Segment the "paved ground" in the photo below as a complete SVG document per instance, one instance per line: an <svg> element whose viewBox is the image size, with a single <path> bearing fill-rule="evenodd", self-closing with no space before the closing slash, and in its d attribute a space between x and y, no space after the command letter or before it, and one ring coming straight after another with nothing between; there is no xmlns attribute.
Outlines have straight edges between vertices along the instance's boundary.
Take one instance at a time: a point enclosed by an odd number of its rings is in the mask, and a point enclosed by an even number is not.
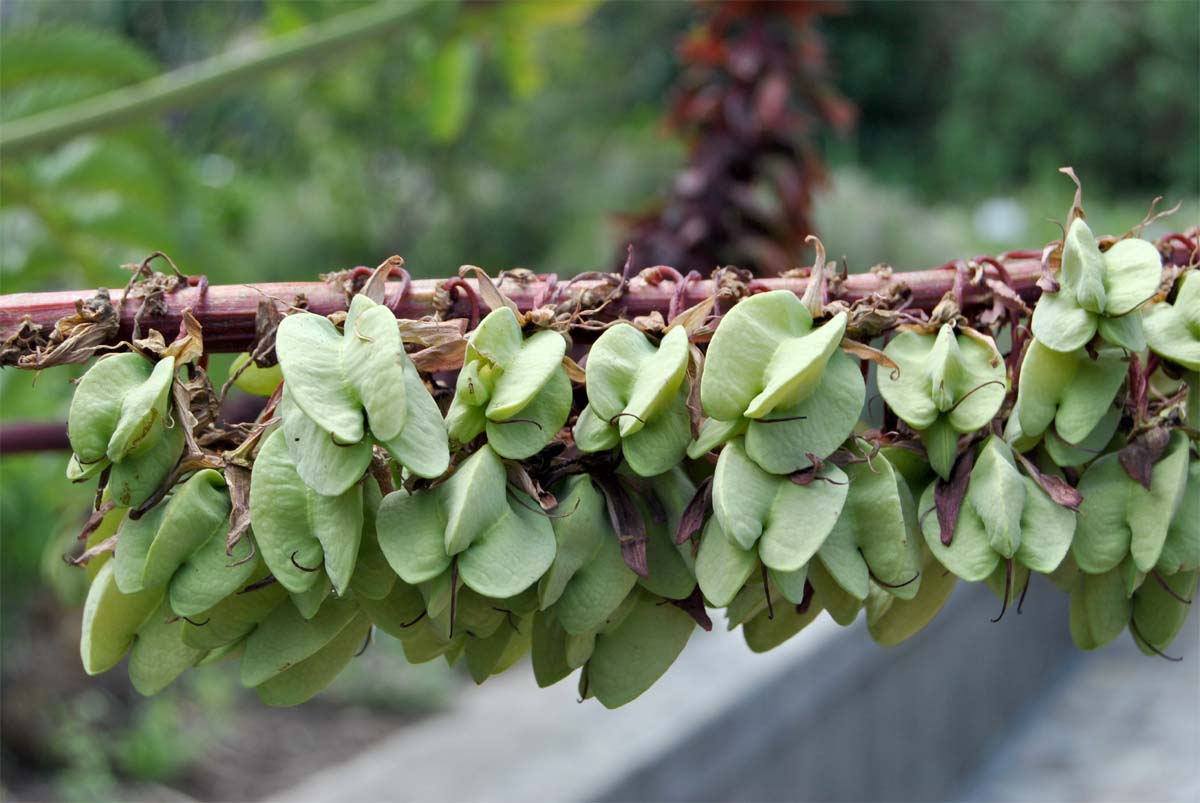
<svg viewBox="0 0 1200 803"><path fill-rule="evenodd" d="M1200 801L1200 618L1194 614L1169 653L1183 658L1181 664L1144 656L1125 635L1100 651L1080 657L1007 738L962 797L970 801Z"/></svg>

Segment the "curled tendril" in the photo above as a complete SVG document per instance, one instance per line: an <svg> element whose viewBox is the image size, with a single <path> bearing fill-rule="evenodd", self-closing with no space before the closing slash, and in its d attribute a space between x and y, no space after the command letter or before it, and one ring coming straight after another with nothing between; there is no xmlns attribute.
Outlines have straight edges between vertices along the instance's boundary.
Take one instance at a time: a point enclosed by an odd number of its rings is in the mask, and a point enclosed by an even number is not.
<svg viewBox="0 0 1200 803"><path fill-rule="evenodd" d="M298 550L294 550L290 556L291 563L298 569L304 572L310 573L320 571L320 566L311 568L300 564L296 559L296 555L298 554Z"/></svg>

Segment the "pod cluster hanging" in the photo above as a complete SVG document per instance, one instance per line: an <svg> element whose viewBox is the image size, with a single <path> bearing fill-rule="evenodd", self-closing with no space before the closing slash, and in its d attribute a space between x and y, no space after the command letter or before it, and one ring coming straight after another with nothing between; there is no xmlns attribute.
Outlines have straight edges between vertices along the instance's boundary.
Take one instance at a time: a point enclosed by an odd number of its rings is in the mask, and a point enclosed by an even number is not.
<svg viewBox="0 0 1200 803"><path fill-rule="evenodd" d="M396 319L373 279L339 316L289 313L276 330L279 375L250 365L239 384L271 396L254 426L212 433L188 408L189 394L207 381L194 353L165 356L143 344L99 359L78 384L70 413L71 481L101 480L83 558L91 583L83 615L82 661L92 675L126 662L135 688L152 695L193 666L232 660L268 705L297 705L326 687L378 631L398 639L408 660L464 663L477 683L531 658L533 680L544 687L575 675L581 695L613 708L634 700L663 675L714 611L757 652L777 647L824 613L844 626L864 617L872 639L891 646L914 636L940 611L959 581L987 583L1000 609L1047 603L1042 588L1026 601L1032 574L1042 574L1069 596L1071 635L1082 650L1100 647L1127 630L1142 651L1165 656L1186 619L1200 572L1200 282L1196 264L1164 267L1158 248L1134 236L1096 240L1076 203L1063 241L1047 248L1047 288L1030 316L1019 303L973 319L949 296L932 316L892 315L882 336L855 325L870 310L783 291L752 293L713 316L706 305L670 321L617 319L586 347L574 342L570 315L521 314L482 276L490 313L458 343L461 369L420 371L411 356L422 347Z"/></svg>

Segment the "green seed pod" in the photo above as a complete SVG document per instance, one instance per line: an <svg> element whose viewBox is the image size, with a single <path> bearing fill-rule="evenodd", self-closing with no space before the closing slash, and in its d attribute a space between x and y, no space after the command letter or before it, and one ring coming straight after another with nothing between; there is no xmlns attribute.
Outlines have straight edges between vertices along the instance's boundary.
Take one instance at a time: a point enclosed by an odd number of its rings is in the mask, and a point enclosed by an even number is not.
<svg viewBox="0 0 1200 803"><path fill-rule="evenodd" d="M920 586L915 596L910 599L902 599L877 586L872 586L866 603L868 630L873 640L882 646L894 646L907 640L924 628L938 613L952 594L958 579L954 574L939 563L928 548L922 545L921 578Z"/></svg>
<svg viewBox="0 0 1200 803"><path fill-rule="evenodd" d="M722 450L713 479L713 518L718 524L706 526L696 564L697 577L704 595L716 606L725 606L734 597L759 560L770 569L784 573L797 571L807 564L833 529L847 497L847 475L834 465L825 466L807 485L800 485L787 478L768 474L749 458L740 440L733 440Z"/></svg>
<svg viewBox="0 0 1200 803"><path fill-rule="evenodd" d="M548 610L536 612L533 618L531 644L531 661L537 685L541 688L549 687L570 675L575 669L567 663L565 656L567 633L558 623L554 607Z"/></svg>
<svg viewBox="0 0 1200 803"><path fill-rule="evenodd" d="M303 592L316 582L322 563L339 596L345 590L353 573L361 539L363 512L362 487L358 484L339 496L326 496L316 493L301 480L289 456L284 431L276 430L266 438L255 460L252 472L250 494L250 510L256 541L268 566L279 582L291 592Z"/></svg>
<svg viewBox="0 0 1200 803"><path fill-rule="evenodd" d="M879 454L868 463L849 464L844 471L850 484L845 504L832 530L815 556L843 590L861 601L866 601L872 580L889 594L904 599L912 599L918 594L921 583L921 537L918 530L915 504L907 485L884 455Z"/></svg>
<svg viewBox="0 0 1200 803"><path fill-rule="evenodd" d="M205 651L189 646L182 639L183 620L173 613L166 600L138 630L130 652L128 667L129 677L135 689L142 694L148 696L155 694L168 686L185 671L199 662L205 656Z"/></svg>
<svg viewBox="0 0 1200 803"><path fill-rule="evenodd" d="M865 600L858 598L844 589L836 578L826 570L822 561L813 561L808 568L807 579L813 588L814 598L836 623L842 626L848 626L854 622L864 605Z"/></svg>
<svg viewBox="0 0 1200 803"><path fill-rule="evenodd" d="M991 337L965 327L957 334L952 324L944 324L936 335L923 333L914 329L905 330L889 342L884 352L900 369L889 375L881 372L879 376L880 394L891 409L911 427L921 433L934 471L948 479L955 458L958 435L982 429L998 412L1006 394L1005 364Z"/></svg>
<svg viewBox="0 0 1200 803"><path fill-rule="evenodd" d="M257 561L254 572L250 577L249 583L240 590L228 596L206 611L184 621L182 639L187 645L204 650L214 650L241 642L264 619L287 598L286 589L279 583L262 584L268 576L268 571L262 561Z"/></svg>
<svg viewBox="0 0 1200 803"><path fill-rule="evenodd" d="M174 357L167 357L155 364L146 381L128 391L122 399L120 413L108 444L107 455L112 462L118 463L129 457L138 457L156 447L161 430L158 425L166 418L174 375Z"/></svg>
<svg viewBox="0 0 1200 803"><path fill-rule="evenodd" d="M695 457L720 444L719 435L734 437L745 427L747 454L767 472L789 474L813 465L809 454L821 459L829 455L848 437L857 422L865 400L865 385L856 362L838 349L848 320L843 312L815 330L809 312L793 293L781 290L758 294L740 302L725 315L709 346L700 392L704 414L723 423L711 425L688 450ZM750 419L746 424L735 423L742 418Z"/></svg>
<svg viewBox="0 0 1200 803"><path fill-rule="evenodd" d="M1196 270L1191 270L1180 276L1176 284L1176 295L1173 303L1162 302L1155 304L1145 311L1143 318L1146 339L1150 349L1160 356L1192 371L1200 371L1200 277Z"/></svg>
<svg viewBox="0 0 1200 803"><path fill-rule="evenodd" d="M121 593L115 581L114 562L110 560L102 566L89 589L83 612L81 644L81 655L84 669L90 676L106 671L119 663L132 643L137 632L160 605L163 598L163 589L159 587L127 595Z"/></svg>
<svg viewBox="0 0 1200 803"><path fill-rule="evenodd" d="M462 463L450 479L431 490L411 494L402 489L386 495L380 507L377 522L379 544L392 567L404 582L417 584L432 580L448 570L453 559L457 561L457 573L464 583L485 596L500 598L513 597L533 584L552 564L555 551L554 533L547 519L522 505L533 507L537 504L512 492L516 502L509 502L505 470L497 454L486 445Z"/></svg>
<svg viewBox="0 0 1200 803"><path fill-rule="evenodd" d="M1195 596L1199 572L1193 570L1160 577L1159 581L1144 584L1133 596L1132 609L1131 634L1139 647L1144 653L1162 655L1182 629L1190 612L1190 602Z"/></svg>
<svg viewBox="0 0 1200 803"><path fill-rule="evenodd" d="M433 478L444 472L449 460L447 439L440 412L405 351L393 312L362 295L354 296L341 335L328 319L305 312L289 316L279 325L277 351L285 380L286 400L280 404L288 449L299 474L312 489L324 495L338 496L359 480L370 459L373 442L366 433L385 446L400 463L418 476Z"/></svg>
<svg viewBox="0 0 1200 803"><path fill-rule="evenodd" d="M238 377L234 380L234 386L247 393L255 396L270 397L283 379L282 371L277 364L269 367L263 368L254 363L249 353L244 352L237 355L229 370L229 375Z"/></svg>
<svg viewBox="0 0 1200 803"><path fill-rule="evenodd" d="M371 477L364 482L364 506L363 533L353 575L350 581L350 589L360 601L364 599L382 600L389 595L397 579L379 545L376 528L376 519L382 496L377 482Z"/></svg>
<svg viewBox="0 0 1200 803"><path fill-rule="evenodd" d="M258 625L250 635L241 664L241 679L244 686L251 687L258 686L312 656L326 646L354 620L361 615L356 601L330 598L312 619L305 619L292 604L279 604Z"/></svg>
<svg viewBox="0 0 1200 803"><path fill-rule="evenodd" d="M1057 434L1056 428L1052 427L1046 429L1043 435L1043 443L1045 451L1055 465L1062 467L1078 467L1093 460L1097 455L1106 452L1116 433L1122 417L1122 409L1116 405L1110 405L1100 421L1088 435L1076 443L1069 443ZM1020 446L1014 443L1014 448L1020 451Z"/></svg>
<svg viewBox="0 0 1200 803"><path fill-rule="evenodd" d="M1113 401L1127 373L1128 365L1117 349L1100 349L1095 360L1082 349L1067 353L1054 351L1035 339L1030 343L1022 362L1017 401L1010 420L1018 422L1022 435L1035 441L1053 425L1055 433L1068 444L1081 444L1088 439L1113 408Z"/></svg>
<svg viewBox="0 0 1200 803"><path fill-rule="evenodd" d="M185 436L182 423L178 422L167 428L160 419L152 428L158 432L151 435L155 442L154 447L139 455L130 455L112 465L107 488L113 502L122 507L136 507L146 502L155 494L177 464L185 448Z"/></svg>
<svg viewBox="0 0 1200 803"><path fill-rule="evenodd" d="M686 379L690 348L686 331L681 327L672 328L657 347L633 325L621 323L607 329L590 349L587 361L587 388L589 405L581 415L575 429L575 444L584 452L608 449L620 442L626 462L633 471L642 476L655 476L663 473L681 462L691 438L691 420L687 405L688 389Z"/></svg>
<svg viewBox="0 0 1200 803"><path fill-rule="evenodd" d="M1061 352L1072 352L1088 343L1098 331L1107 342L1134 352L1144 350L1145 343L1140 316L1132 313L1156 293L1161 275L1161 257L1154 245L1139 239L1121 239L1102 254L1088 225L1080 216L1072 223L1064 240L1061 269L1058 275L1060 291L1042 294L1034 310L1032 326L1035 337L1048 348Z"/></svg>
<svg viewBox="0 0 1200 803"><path fill-rule="evenodd" d="M115 558L117 582L123 593L130 593L167 584L189 557L227 525L231 507L223 478L219 472L209 469L198 472L177 487L161 502L140 519L127 521L121 530ZM209 607L226 594L222 594L200 610Z"/></svg>
<svg viewBox="0 0 1200 803"><path fill-rule="evenodd" d="M773 598L771 610L765 609L765 596L763 601L764 609L743 625L743 635L748 647L755 653L766 652L782 644L816 620L823 610L821 601L814 596L806 606L786 605L781 597Z"/></svg>
<svg viewBox="0 0 1200 803"><path fill-rule="evenodd" d="M607 708L616 708L637 698L665 673L685 647L696 625L689 615L674 605L664 604L649 592L639 591L633 607L618 626L597 636L593 652L585 667L589 691Z"/></svg>
<svg viewBox="0 0 1200 803"><path fill-rule="evenodd" d="M470 335L463 368L460 372L455 396L445 419L451 439L466 444L486 430L489 442L498 454L509 459L524 459L540 451L565 424L571 408L572 392L563 363L566 347L565 338L551 330L541 330L525 338L515 315L507 306L491 311Z"/></svg>
<svg viewBox="0 0 1200 803"><path fill-rule="evenodd" d="M313 584L303 591L289 593L292 603L304 619L312 619L330 596L332 589L332 584L327 576L321 575Z"/></svg>
<svg viewBox="0 0 1200 803"><path fill-rule="evenodd" d="M1188 476L1182 500L1170 524L1156 567L1160 574L1172 575L1200 568L1200 461L1193 457L1188 463Z"/></svg>
<svg viewBox="0 0 1200 803"><path fill-rule="evenodd" d="M543 611L553 606L560 626L568 632L578 634L597 628L621 603L637 582L637 576L624 562L617 534L613 529L603 497L586 474L568 478L559 492L558 518L551 521L557 544L554 561L538 583L539 608Z"/></svg>
<svg viewBox="0 0 1200 803"><path fill-rule="evenodd" d="M1088 650L1096 649L1110 642L1122 632L1129 622L1132 612L1132 602L1126 593L1120 570L1115 569L1101 574L1088 574L1081 571L1076 577L1071 591L1070 610L1070 629L1073 640L1079 649Z"/></svg>
<svg viewBox="0 0 1200 803"><path fill-rule="evenodd" d="M1099 574L1115 568L1130 554L1139 572L1147 573L1155 567L1163 551L1172 519L1184 500L1188 479L1188 440L1182 432L1176 431L1158 462L1153 466L1149 491L1129 476L1116 454L1105 455L1090 465L1081 478L1078 487L1083 499L1079 512L1078 529L1072 548L1075 561L1084 572Z"/></svg>
<svg viewBox="0 0 1200 803"><path fill-rule="evenodd" d="M136 353L120 353L105 356L95 362L82 377L75 389L68 418L68 436L77 461L83 468L107 459L109 443L121 416L122 402L125 396L148 380L154 367L148 360Z"/></svg>
<svg viewBox="0 0 1200 803"><path fill-rule="evenodd" d="M919 506L922 531L927 545L939 562L960 578L972 582L984 581L1006 560L1014 560L1021 565L1039 572L1051 572L1061 563L1071 545L1076 526L1076 516L1070 509L1055 503L1035 481L1017 470L1009 445L993 435L984 445L971 474L966 495L949 544L943 543L939 522L932 512L935 506L933 483L926 489Z"/></svg>
<svg viewBox="0 0 1200 803"><path fill-rule="evenodd" d="M400 581L394 583L388 594L380 600L361 596L358 602L376 627L395 638L403 641L414 636L419 632L415 627L426 619L425 599L416 587Z"/></svg>
<svg viewBox="0 0 1200 803"><path fill-rule="evenodd" d="M476 684L481 684L489 677L503 671L514 663L531 648L532 620L514 619L512 626L506 625L487 636L479 636L467 639L464 650L469 672Z"/></svg>
<svg viewBox="0 0 1200 803"><path fill-rule="evenodd" d="M328 686L341 672L361 649L370 632L370 620L361 612L320 649L258 685L256 689L263 702L272 706L292 706L305 702ZM247 643L248 655L253 641Z"/></svg>

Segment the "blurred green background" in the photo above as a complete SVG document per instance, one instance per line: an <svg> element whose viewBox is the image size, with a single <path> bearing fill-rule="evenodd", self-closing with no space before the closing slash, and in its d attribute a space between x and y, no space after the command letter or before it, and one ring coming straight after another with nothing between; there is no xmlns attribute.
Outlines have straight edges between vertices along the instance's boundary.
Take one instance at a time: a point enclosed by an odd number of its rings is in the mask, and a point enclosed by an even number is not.
<svg viewBox="0 0 1200 803"><path fill-rule="evenodd" d="M662 124L679 68L675 48L707 11L693 2L513 2L495 5L440 2L419 8L401 27L324 61L243 78L235 89L108 132L0 160L0 288L5 293L124 284L121 266L163 249L186 273L204 273L214 283L315 279L317 274L402 254L415 276L447 276L467 261L493 271L519 266L565 274L610 266L623 241L616 215L650 209L684 163L687 147ZM818 232L831 252L859 271L882 261L904 268L928 267L956 257L1040 245L1056 237L1073 189L1055 169L1071 163L1084 181L1087 211L1098 231L1119 233L1139 222L1156 194L1185 205L1160 231L1200 221L1200 3L1090 1L1065 3L851 3L821 22L836 85L858 109L858 124L848 137L815 132L830 175L814 201ZM151 702L137 701L119 671L99 683L83 678L77 659L77 615L63 610L83 599L84 578L62 562L88 504L89 490L65 483L65 453L0 458L1 790L39 799L161 798L167 786L216 799L248 796L294 781L295 757L236 750L286 723L334 719L365 741L446 701L455 683L441 667L408 667L384 639L316 707L303 713L264 712L223 667L206 669ZM363 4L339 0L184 3L161 0L7 0L0 4L0 120L5 123L148 78L176 67L304 28ZM0 372L1 419L63 419L76 367L41 373Z"/></svg>

